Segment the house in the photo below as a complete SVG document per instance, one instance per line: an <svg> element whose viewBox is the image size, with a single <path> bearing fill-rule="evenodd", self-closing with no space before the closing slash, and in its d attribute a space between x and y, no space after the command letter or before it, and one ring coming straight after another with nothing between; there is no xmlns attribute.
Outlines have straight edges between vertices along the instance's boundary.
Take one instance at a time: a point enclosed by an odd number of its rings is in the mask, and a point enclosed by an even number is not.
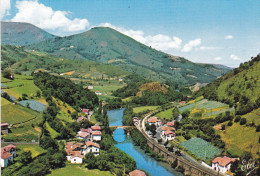
<svg viewBox="0 0 260 176"><path fill-rule="evenodd" d="M92 131L92 140L99 141L101 141L101 137L102 135L101 131Z"/></svg>
<svg viewBox="0 0 260 176"><path fill-rule="evenodd" d="M96 91L95 94L97 95L101 95L103 94L99 91Z"/></svg>
<svg viewBox="0 0 260 176"><path fill-rule="evenodd" d="M238 159L232 158L231 158L224 156L225 157L220 158L222 157L218 157L213 160L212 161L212 169L217 171L218 173L218 171L222 173L225 173L230 170L230 169L232 162L234 162Z"/></svg>
<svg viewBox="0 0 260 176"><path fill-rule="evenodd" d="M120 83L121 82L124 80L121 78L118 79Z"/></svg>
<svg viewBox="0 0 260 176"><path fill-rule="evenodd" d="M161 120L154 116L153 116L149 118L148 121L149 125L153 125L153 124L157 127L161 126Z"/></svg>
<svg viewBox="0 0 260 176"><path fill-rule="evenodd" d="M129 174L129 176L146 176L145 172L138 170L133 170L135 171L131 171Z"/></svg>
<svg viewBox="0 0 260 176"><path fill-rule="evenodd" d="M165 131L175 131L175 128L167 126L163 126L161 130L161 134L164 135Z"/></svg>
<svg viewBox="0 0 260 176"><path fill-rule="evenodd" d="M95 156L98 156L99 155L100 145L91 141L87 141L89 142L86 142L83 150L84 156L85 154L91 152L89 153L94 153Z"/></svg>
<svg viewBox="0 0 260 176"><path fill-rule="evenodd" d="M86 114L90 113L89 112L89 109L82 109L82 112Z"/></svg>
<svg viewBox="0 0 260 176"><path fill-rule="evenodd" d="M91 90L95 87L91 86L86 87L90 90Z"/></svg>
<svg viewBox="0 0 260 176"><path fill-rule="evenodd" d="M87 118L83 116L79 117L77 120L77 122L81 122L82 120L86 120Z"/></svg>
<svg viewBox="0 0 260 176"><path fill-rule="evenodd" d="M88 141L92 138L91 137L90 133L86 132L79 131L76 137L76 138L86 140L84 141Z"/></svg>
<svg viewBox="0 0 260 176"><path fill-rule="evenodd" d="M165 131L163 135L163 137L166 141L169 140L167 141L175 139L175 135L176 136L174 132L172 131L168 131L170 130L166 131Z"/></svg>
<svg viewBox="0 0 260 176"><path fill-rule="evenodd" d="M2 148L1 149L1 167L7 167L8 165L9 160L13 161L13 159L16 155L16 146L15 146L11 144Z"/></svg>
<svg viewBox="0 0 260 176"><path fill-rule="evenodd" d="M167 122L166 125L172 127L175 125L175 121L170 121L172 122Z"/></svg>
<svg viewBox="0 0 260 176"><path fill-rule="evenodd" d="M66 159L72 163L83 163L83 161L84 155L82 151L82 146L83 148L84 144L73 142L68 142L66 146L65 145L65 150L67 154L66 158L68 158Z"/></svg>
<svg viewBox="0 0 260 176"><path fill-rule="evenodd" d="M8 134L8 130L9 124L7 123L1 123L1 134Z"/></svg>
<svg viewBox="0 0 260 176"><path fill-rule="evenodd" d="M101 127L97 125L93 126L91 126L91 130L94 131L100 131L101 129Z"/></svg>
<svg viewBox="0 0 260 176"><path fill-rule="evenodd" d="M182 101L178 103L181 105L185 105L186 103L186 101Z"/></svg>

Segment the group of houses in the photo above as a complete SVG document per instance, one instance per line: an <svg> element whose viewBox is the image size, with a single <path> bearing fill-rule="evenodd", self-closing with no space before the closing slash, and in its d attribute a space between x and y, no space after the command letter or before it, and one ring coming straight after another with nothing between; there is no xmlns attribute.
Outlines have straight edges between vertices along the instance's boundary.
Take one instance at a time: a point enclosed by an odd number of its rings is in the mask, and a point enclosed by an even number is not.
<svg viewBox="0 0 260 176"><path fill-rule="evenodd" d="M79 130L76 136L76 138L85 140L86 141L101 141L102 137L101 127L97 125L93 126L89 127L91 128L85 129L83 128Z"/></svg>
<svg viewBox="0 0 260 176"><path fill-rule="evenodd" d="M8 145L4 147L1 148L1 167L7 167L9 163L9 161L13 161L13 158L16 157L16 146L15 146L11 144L9 145Z"/></svg>
<svg viewBox="0 0 260 176"><path fill-rule="evenodd" d="M65 150L67 154L67 160L71 162L71 163L75 163L79 164L83 163L83 159L88 152L92 153L96 156L98 156L100 151L100 145L96 143L91 141L88 141L83 144L83 143L72 142L68 142L66 146L65 145Z"/></svg>

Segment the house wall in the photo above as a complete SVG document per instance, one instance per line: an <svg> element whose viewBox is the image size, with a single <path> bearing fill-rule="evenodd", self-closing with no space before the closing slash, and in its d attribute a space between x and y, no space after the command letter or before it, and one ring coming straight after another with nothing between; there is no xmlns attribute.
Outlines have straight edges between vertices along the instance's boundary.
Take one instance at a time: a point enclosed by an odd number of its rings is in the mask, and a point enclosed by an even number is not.
<svg viewBox="0 0 260 176"><path fill-rule="evenodd" d="M225 167L221 166L217 163L212 163L212 169L220 172L225 173L230 169L231 165L232 164L229 164Z"/></svg>
<svg viewBox="0 0 260 176"><path fill-rule="evenodd" d="M92 136L93 140L100 141L101 140L101 136L93 136L93 138Z"/></svg>
<svg viewBox="0 0 260 176"><path fill-rule="evenodd" d="M8 165L8 161L9 159L13 161L13 156L7 159L2 159L1 157L1 167L7 167Z"/></svg>
<svg viewBox="0 0 260 176"><path fill-rule="evenodd" d="M83 163L83 159L79 157L75 157L71 158L71 163L75 163L79 164Z"/></svg>

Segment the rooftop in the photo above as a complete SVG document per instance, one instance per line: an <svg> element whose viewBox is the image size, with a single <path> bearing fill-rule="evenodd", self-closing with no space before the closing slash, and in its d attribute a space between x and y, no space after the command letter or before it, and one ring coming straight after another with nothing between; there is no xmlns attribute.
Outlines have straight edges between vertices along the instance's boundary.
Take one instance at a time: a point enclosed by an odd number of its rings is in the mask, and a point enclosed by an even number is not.
<svg viewBox="0 0 260 176"><path fill-rule="evenodd" d="M223 158L219 157L218 157L213 160L212 159L212 163L219 163L219 165L224 167L225 166L232 162L235 162L236 159L235 158L231 158L224 156Z"/></svg>

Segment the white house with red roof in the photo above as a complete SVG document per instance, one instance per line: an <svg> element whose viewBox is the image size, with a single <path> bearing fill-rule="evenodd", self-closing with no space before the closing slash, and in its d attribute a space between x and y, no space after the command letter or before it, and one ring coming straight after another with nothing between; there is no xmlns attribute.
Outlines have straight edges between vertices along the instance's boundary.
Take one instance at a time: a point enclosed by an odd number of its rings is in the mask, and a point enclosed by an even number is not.
<svg viewBox="0 0 260 176"><path fill-rule="evenodd" d="M170 121L172 122L167 122L166 125L171 127L175 126L175 121Z"/></svg>
<svg viewBox="0 0 260 176"><path fill-rule="evenodd" d="M83 150L84 155L85 155L90 152L90 153L94 153L95 156L98 156L99 155L100 145L91 141L89 141L85 143L85 146Z"/></svg>
<svg viewBox="0 0 260 176"><path fill-rule="evenodd" d="M222 157L223 158L219 157L218 157L213 160L212 161L212 169L218 172L218 171L222 173L225 173L230 170L231 164L237 160L236 158L230 158L226 156Z"/></svg>
<svg viewBox="0 0 260 176"><path fill-rule="evenodd" d="M149 118L148 121L149 125L153 125L153 124L157 127L161 126L161 120L154 116L153 116Z"/></svg>
<svg viewBox="0 0 260 176"><path fill-rule="evenodd" d="M67 160L71 162L72 163L83 163L83 161L84 155L82 151L82 146L83 148L84 144L73 142L68 142L66 146L65 145L65 150L67 154Z"/></svg>
<svg viewBox="0 0 260 176"><path fill-rule="evenodd" d="M91 130L94 131L100 131L101 129L101 127L97 125L93 125L95 126L91 126Z"/></svg>
<svg viewBox="0 0 260 176"><path fill-rule="evenodd" d="M82 109L82 112L86 114L90 113L89 112L89 109Z"/></svg>
<svg viewBox="0 0 260 176"><path fill-rule="evenodd" d="M9 160L13 161L13 159L16 155L16 146L15 146L11 144L2 148L1 149L1 167L7 167L8 165Z"/></svg>
<svg viewBox="0 0 260 176"><path fill-rule="evenodd" d="M76 137L76 138L86 140L84 141L89 141L91 138L91 134L89 132L85 132L79 131Z"/></svg>
<svg viewBox="0 0 260 176"><path fill-rule="evenodd" d="M165 131L174 131L175 132L176 131L175 128L167 126L163 126L161 130L161 134L164 135Z"/></svg>
<svg viewBox="0 0 260 176"><path fill-rule="evenodd" d="M100 131L92 131L92 140L95 141L101 141L102 136L102 132Z"/></svg>
<svg viewBox="0 0 260 176"><path fill-rule="evenodd" d="M167 141L168 139L168 141L176 139L175 138L176 134L172 131L170 131L168 130L164 132L163 138Z"/></svg>

